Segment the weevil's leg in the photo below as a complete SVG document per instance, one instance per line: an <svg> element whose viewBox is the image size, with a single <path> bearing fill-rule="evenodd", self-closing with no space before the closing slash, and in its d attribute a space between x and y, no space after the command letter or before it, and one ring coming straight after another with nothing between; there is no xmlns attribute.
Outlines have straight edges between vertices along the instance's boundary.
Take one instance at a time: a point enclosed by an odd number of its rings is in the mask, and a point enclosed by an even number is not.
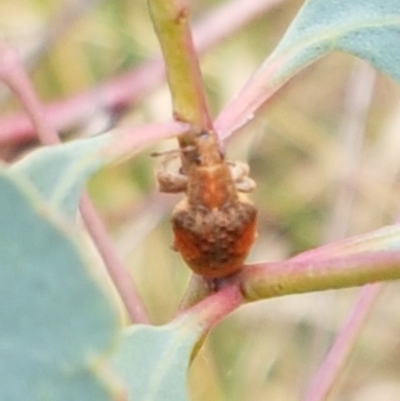
<svg viewBox="0 0 400 401"><path fill-rule="evenodd" d="M187 176L179 173L175 173L168 171L162 170L156 171L156 176L158 184L158 188L160 192L169 193L176 193L185 192L187 187L187 183L188 181Z"/></svg>
<svg viewBox="0 0 400 401"><path fill-rule="evenodd" d="M235 161L237 162L228 161L228 165L230 169L236 187L239 192L247 193L251 192L255 189L256 185L255 181L249 177L249 167L247 163L241 162Z"/></svg>
<svg viewBox="0 0 400 401"><path fill-rule="evenodd" d="M178 193L186 191L187 183L187 176L186 176L178 171L171 171L169 164L180 155L179 150L175 150L157 154L152 155L158 156L162 155L164 156L156 172L156 177L158 184L158 188L160 192L169 193Z"/></svg>

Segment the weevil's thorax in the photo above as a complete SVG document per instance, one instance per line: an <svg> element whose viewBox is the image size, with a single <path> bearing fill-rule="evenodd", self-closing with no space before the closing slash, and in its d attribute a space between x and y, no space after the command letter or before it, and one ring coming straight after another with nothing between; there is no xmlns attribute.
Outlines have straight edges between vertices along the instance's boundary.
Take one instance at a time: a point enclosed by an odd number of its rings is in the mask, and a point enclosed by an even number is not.
<svg viewBox="0 0 400 401"><path fill-rule="evenodd" d="M210 166L197 166L190 171L187 190L188 201L189 205L203 206L204 208L212 210L218 208L220 208L228 202L237 201L237 192L229 169L226 164L220 163Z"/></svg>
<svg viewBox="0 0 400 401"><path fill-rule="evenodd" d="M231 172L227 164L224 160L224 156L219 149L219 145L216 141L216 137L204 134L200 136L197 144L198 148L198 159L192 164L188 173L188 179L187 194L189 205L203 206L210 210L222 207L227 202L237 201L237 192Z"/></svg>

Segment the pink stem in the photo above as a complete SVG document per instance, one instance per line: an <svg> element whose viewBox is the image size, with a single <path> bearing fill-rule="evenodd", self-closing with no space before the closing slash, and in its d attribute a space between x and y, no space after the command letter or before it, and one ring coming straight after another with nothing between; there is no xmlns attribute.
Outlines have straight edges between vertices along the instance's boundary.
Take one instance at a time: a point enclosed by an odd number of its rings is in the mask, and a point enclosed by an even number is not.
<svg viewBox="0 0 400 401"><path fill-rule="evenodd" d="M80 206L80 210L87 229L100 254L107 269L108 273L118 292L126 308L128 315L133 322L148 323L149 321L143 305L138 294L130 273L121 261L115 251L115 247L110 240L104 225L100 218L87 194L83 194Z"/></svg>
<svg viewBox="0 0 400 401"><path fill-rule="evenodd" d="M84 194L81 206L81 212L86 225L99 252L103 256L105 265L112 280L115 280L114 284L124 302L130 317L133 321L142 322L148 321L144 308L127 270L120 261L102 223L88 197ZM17 55L15 51L9 47L2 45L0 48L0 77L11 89L19 99L36 129L39 138L41 142L47 145L53 145L60 142L59 138L56 132L48 122L45 115L43 108L35 92L32 84L20 63Z"/></svg>
<svg viewBox="0 0 400 401"><path fill-rule="evenodd" d="M325 236L326 242L330 242L335 239L344 237L349 223L350 215L356 190L352 184L358 171L365 131L366 119L373 95L376 72L368 65L359 60L353 67L346 90L344 101L344 110L340 130L343 157L340 158L339 177L341 184L337 194L332 213L330 226ZM306 393L305 401L323 401L327 399L333 390L335 385L341 377L355 343L366 324L372 309L376 302L377 298L384 288L384 284L366 285L361 289L347 320L343 326L328 354L325 358L314 377ZM336 245L336 252L345 254L360 252L355 242L348 239L349 245L346 250L345 243ZM365 251L373 251L372 245L380 245L376 233L367 240L359 241L359 245L365 246ZM335 244L326 250L330 254L335 252ZM313 254L317 259L323 256ZM309 261L314 257L309 254ZM384 249L391 246L387 244Z"/></svg>
<svg viewBox="0 0 400 401"><path fill-rule="evenodd" d="M336 339L327 356L320 367L308 389L304 401L319 401L326 400L333 389L334 385L342 374L347 361L357 339L366 322L375 303L384 286L383 284L366 285L360 292L359 296L348 319L344 325L342 330Z"/></svg>
<svg viewBox="0 0 400 401"><path fill-rule="evenodd" d="M4 44L0 44L0 79L6 83L20 101L28 116L33 126L36 130L36 134L40 141L45 144L52 145L58 143L59 139L57 133L50 124L46 122L44 111L36 95L35 91L31 82L24 70L15 51Z"/></svg>
<svg viewBox="0 0 400 401"><path fill-rule="evenodd" d="M243 300L240 289L237 285L230 285L209 296L194 306L181 313L177 318L185 317L186 316L193 320L198 324L200 324L203 330L203 334L205 334L209 331L225 317L240 306Z"/></svg>
<svg viewBox="0 0 400 401"><path fill-rule="evenodd" d="M155 123L140 125L132 127L121 127L111 131L113 134L113 140L104 151L104 157L114 160L121 158L128 158L132 157L153 143L157 141L178 135L188 131L189 127L188 124L175 121L168 121L161 123Z"/></svg>
<svg viewBox="0 0 400 401"><path fill-rule="evenodd" d="M359 286L381 281L396 280L400 278L400 250L387 250L385 251L369 252L358 254L347 254L319 260L290 260L282 262L251 264L242 269L238 276L245 298L249 301L253 301L291 294Z"/></svg>
<svg viewBox="0 0 400 401"><path fill-rule="evenodd" d="M58 101L44 107L44 112L50 124L58 130L67 130L86 118L96 110L96 105L109 110L116 110L131 106L159 86L164 79L164 71L162 59L146 62L140 67L95 88L66 99ZM253 20L261 16L275 6L283 2L283 0L235 0L224 3L195 25L193 32L195 45L199 53L203 53L215 46L225 38L233 34ZM0 119L0 143L18 143L33 139L35 135L32 122L24 115L18 114Z"/></svg>

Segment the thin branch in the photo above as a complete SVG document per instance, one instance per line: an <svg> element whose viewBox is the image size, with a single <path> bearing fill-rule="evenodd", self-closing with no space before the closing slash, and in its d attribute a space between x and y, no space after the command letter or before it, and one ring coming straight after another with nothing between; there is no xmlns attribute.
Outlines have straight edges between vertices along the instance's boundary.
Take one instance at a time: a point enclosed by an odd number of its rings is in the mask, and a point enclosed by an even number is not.
<svg viewBox="0 0 400 401"><path fill-rule="evenodd" d="M381 293L384 286L383 284L375 284L366 286L361 290L358 298L348 318L325 359L319 369L308 389L304 399L306 401L319 401L326 400L329 396L334 388L335 384L343 373L346 364L360 333L363 329L374 306L378 297Z"/></svg>
<svg viewBox="0 0 400 401"><path fill-rule="evenodd" d="M0 79L5 82L21 103L36 130L36 134L41 142L48 145L53 145L60 142L57 133L50 124L47 123L43 109L39 101L29 78L26 74L15 51L6 45L0 43Z"/></svg>
<svg viewBox="0 0 400 401"><path fill-rule="evenodd" d="M189 123L193 128L187 133L177 137L181 148L185 148L189 145L195 145L195 135L202 131L213 131L212 123L206 102L199 63L193 41L191 29L189 23L189 6L187 0L147 0L154 27L160 43L166 68L167 77L173 104L173 115L176 120ZM184 172L187 168L188 161L183 153L182 161Z"/></svg>
<svg viewBox="0 0 400 401"><path fill-rule="evenodd" d="M175 121L169 121L161 123L153 123L135 126L133 127L123 127L114 129L107 132L112 134L114 139L110 144L103 152L103 156L108 158L113 161L120 158L127 159L135 155L147 147L160 140L176 136L187 132L190 127L188 124Z"/></svg>
<svg viewBox="0 0 400 401"><path fill-rule="evenodd" d="M80 206L80 210L87 229L101 256L104 263L107 268L108 273L118 292L127 310L128 315L133 322L148 323L149 320L139 296L131 276L128 270L124 265L115 251L115 247L110 240L104 225L87 194L83 194Z"/></svg>
<svg viewBox="0 0 400 401"><path fill-rule="evenodd" d="M360 59L353 68L348 82L344 106L343 118L340 129L340 134L343 154L340 160L340 178L341 184L335 200L329 228L324 241L329 242L339 238L343 238L346 234L349 224L355 189L353 183L359 168L362 145L365 133L365 123L367 114L372 98L376 73L372 68ZM366 323L378 296L384 288L384 284L376 284L363 287L360 291L348 318L328 353L311 382L305 396L305 401L323 401L327 399L342 375L354 345ZM368 250L368 241L364 241L365 250L372 251L370 243L376 243L376 236L372 242L369 235L369 243L370 247ZM354 239L346 251L355 252ZM381 249L390 249L389 245L381 244Z"/></svg>
<svg viewBox="0 0 400 401"><path fill-rule="evenodd" d="M191 29L189 23L189 3L185 0L176 0L172 1L160 0L148 0L148 3L153 24L161 46L174 108L174 115L177 120L187 122L191 124L199 130L211 128L211 119L208 112L199 63L193 41Z"/></svg>
<svg viewBox="0 0 400 401"><path fill-rule="evenodd" d="M239 289L236 285L229 285L203 300L197 304L178 315L177 319L183 318L187 318L197 326L199 326L203 329L203 333L205 334L220 321L230 313L239 307L242 303L243 299Z"/></svg>
<svg viewBox="0 0 400 401"><path fill-rule="evenodd" d="M79 94L53 103L44 107L47 119L57 130L66 130L76 125L81 121L87 119L95 109L93 105L98 105L107 110L119 110L133 105L158 87L164 79L163 61L158 59L145 63L141 66L91 90ZM233 0L220 5L194 25L194 39L198 53L204 53L220 43L227 37L237 32L247 24L283 2L283 0ZM32 123L25 114L18 114L7 117L0 118L0 143L19 143L32 139L35 135Z"/></svg>
<svg viewBox="0 0 400 401"><path fill-rule="evenodd" d="M382 250L397 249L400 247L400 225L398 224L386 226L374 231L354 236L319 247L302 253L290 259L292 261L305 261L309 260L311 262L336 256L341 256L353 254L357 254Z"/></svg>
<svg viewBox="0 0 400 401"><path fill-rule="evenodd" d="M337 256L320 260L290 260L283 262L254 264L248 265L240 272L237 279L241 287L246 300L252 301L292 294L359 286L376 282L400 279L400 251L383 251Z"/></svg>
<svg viewBox="0 0 400 401"><path fill-rule="evenodd" d="M266 104L281 87L289 80L289 76L279 76L279 72L284 64L285 59L281 57L276 59L270 60L268 64L263 65L253 75L234 98L227 105L216 118L215 123L215 129L221 133L221 139L225 139L231 135L236 130L237 130L254 118L254 114L261 106ZM278 75L278 79L274 79L275 75Z"/></svg>
<svg viewBox="0 0 400 401"><path fill-rule="evenodd" d="M193 361L201 347L202 344L205 337L211 329L229 314L238 308L242 303L243 299L239 287L234 284L226 287L204 299L195 305L178 315L174 320L185 320L185 322L190 328L190 330L196 329L199 335L196 347L193 350L191 356L191 361Z"/></svg>
<svg viewBox="0 0 400 401"><path fill-rule="evenodd" d="M124 302L130 317L133 321L140 322L147 322L148 320L143 306L127 270L120 261L108 236L105 228L89 199L85 195L81 207L81 213L99 253L103 256L103 260L111 278L114 280L114 284L121 297ZM0 77L12 90L21 102L37 131L37 134L41 142L47 145L53 145L60 142L57 133L47 121L41 104L35 92L32 84L24 70L15 51L7 46L3 45L0 48Z"/></svg>

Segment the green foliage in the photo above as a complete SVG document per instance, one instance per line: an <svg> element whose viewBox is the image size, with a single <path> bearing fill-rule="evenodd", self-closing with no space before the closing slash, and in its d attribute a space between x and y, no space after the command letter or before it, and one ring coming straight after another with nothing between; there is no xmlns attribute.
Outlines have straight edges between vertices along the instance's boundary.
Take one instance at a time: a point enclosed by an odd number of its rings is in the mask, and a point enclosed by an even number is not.
<svg viewBox="0 0 400 401"><path fill-rule="evenodd" d="M110 141L109 135L36 150L12 167L9 172L0 171L0 376L2 380L0 399L15 401L26 399L28 394L30 400L109 400L111 396L107 386L96 377L98 359L107 355L118 329L117 319L108 299L98 287L88 269L74 238L76 233L59 222L58 213L71 217L75 214L81 192L91 175L108 160L99 153ZM345 51L365 59L400 82L400 8L397 0L378 1L308 0L281 42L262 68L270 67L280 59L278 70L262 79L267 86L288 79L305 66L332 50ZM188 397L186 387L187 371L191 354L203 332L199 325L191 323L191 319L182 318L162 327L138 325L127 330L112 363L128 388L129 399L154 401L163 400L186 401ZM389 228L372 236L363 236L359 243L349 242L350 253L359 246L363 250L398 247L398 228ZM343 253L343 247L329 250Z"/></svg>
<svg viewBox="0 0 400 401"><path fill-rule="evenodd" d="M0 334L0 399L11 401L29 399L33 401L52 400L110 400L110 392L106 385L96 377L99 361L110 348L116 337L118 325L115 313L104 293L97 286L70 232L57 219L51 211L38 197L36 192L28 182L1 170L0 175Z"/></svg>
<svg viewBox="0 0 400 401"><path fill-rule="evenodd" d="M328 52L337 50L351 53L368 61L380 70L400 81L400 8L397 0L374 1L356 0L350 2L345 0L309 0L304 5L266 64L273 63L277 57L284 57L284 65L276 74L280 76L291 76L297 71Z"/></svg>
<svg viewBox="0 0 400 401"><path fill-rule="evenodd" d="M110 135L102 135L102 136L71 142L55 146L40 148L31 153L13 166L11 170L22 175L30 181L34 185L46 202L67 216L71 217L75 215L78 205L80 195L88 180L106 161L106 157L101 157L100 150L105 148L110 141Z"/></svg>
<svg viewBox="0 0 400 401"><path fill-rule="evenodd" d="M160 327L154 327L142 325L133 326L125 332L122 345L115 356L114 365L117 371L128 387L129 400L164 401L188 401L188 396L186 386L189 359L201 333L199 326L195 325L187 318L182 318Z"/></svg>

